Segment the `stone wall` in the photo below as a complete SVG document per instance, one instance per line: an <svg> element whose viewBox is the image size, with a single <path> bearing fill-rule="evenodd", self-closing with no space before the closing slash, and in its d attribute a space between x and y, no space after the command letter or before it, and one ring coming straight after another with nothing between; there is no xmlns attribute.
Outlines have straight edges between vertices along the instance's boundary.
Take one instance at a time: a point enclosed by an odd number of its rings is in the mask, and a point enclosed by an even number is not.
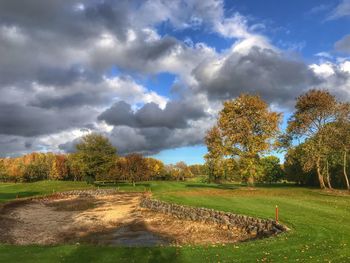
<svg viewBox="0 0 350 263"><path fill-rule="evenodd" d="M63 196L100 196L116 194L121 194L126 193L128 192L121 192L116 189L84 189L80 190L73 190L69 191L61 192L56 193L56 195Z"/></svg>
<svg viewBox="0 0 350 263"><path fill-rule="evenodd" d="M181 219L186 219L196 221L219 224L228 229L237 229L248 233L253 236L260 237L274 235L288 230L288 228L283 225L277 223L273 220L268 220L255 218L247 216L205 208L199 208L181 205L173 204L145 197L141 201L140 206L156 212L166 213Z"/></svg>

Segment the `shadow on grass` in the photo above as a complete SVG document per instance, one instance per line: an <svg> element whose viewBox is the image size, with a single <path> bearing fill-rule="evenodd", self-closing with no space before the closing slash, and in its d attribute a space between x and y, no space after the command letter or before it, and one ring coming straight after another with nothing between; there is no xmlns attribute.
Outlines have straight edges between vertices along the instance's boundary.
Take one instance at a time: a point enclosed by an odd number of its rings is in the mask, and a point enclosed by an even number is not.
<svg viewBox="0 0 350 263"><path fill-rule="evenodd" d="M300 187L300 186L293 183L257 183L253 186L259 188L291 188L296 188ZM249 186L246 184L242 184L242 186L247 187Z"/></svg>
<svg viewBox="0 0 350 263"><path fill-rule="evenodd" d="M174 262L178 262L178 257L179 255L176 249L177 248L165 247L139 248L113 247L91 246L79 246L68 255L62 258L64 262L131 262L165 262L169 263Z"/></svg>
<svg viewBox="0 0 350 263"><path fill-rule="evenodd" d="M207 183L209 184L186 184L186 187L197 188L208 188L234 190L241 188L251 187L246 184L242 183L229 183L215 184L211 184ZM266 183L257 183L252 187L255 188L266 188L271 189L276 188L305 188L305 186L302 186L290 183L270 183L272 184ZM306 187L310 189L315 189L315 187Z"/></svg>
<svg viewBox="0 0 350 263"><path fill-rule="evenodd" d="M229 190L234 190L240 188L240 186L236 184L186 184L186 187L195 188L209 188Z"/></svg>
<svg viewBox="0 0 350 263"><path fill-rule="evenodd" d="M5 193L0 193L0 202L5 201L14 200L12 199L20 198L29 197L41 194L40 192L32 191L25 191L21 192Z"/></svg>
<svg viewBox="0 0 350 263"><path fill-rule="evenodd" d="M121 188L126 187L134 187L132 183L124 182L116 182L118 183L112 182L95 182L94 185L96 187L114 188L119 187ZM147 188L151 186L151 184L149 183L137 183L136 182L135 187L147 187Z"/></svg>

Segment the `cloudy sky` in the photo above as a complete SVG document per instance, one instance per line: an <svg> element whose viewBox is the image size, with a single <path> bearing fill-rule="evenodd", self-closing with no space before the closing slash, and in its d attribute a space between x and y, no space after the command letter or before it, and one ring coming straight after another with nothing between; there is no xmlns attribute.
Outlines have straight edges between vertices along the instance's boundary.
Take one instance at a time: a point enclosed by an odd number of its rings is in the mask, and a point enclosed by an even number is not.
<svg viewBox="0 0 350 263"><path fill-rule="evenodd" d="M350 0L300 0L290 1L268 0L263 1L243 0L230 1L210 0L151 0L147 1L59 0L0 0L0 156L14 156L34 151L72 151L79 137L90 132L100 132L109 137L120 153L138 152L156 156L168 163L183 160L189 163L201 162L204 153L203 138L206 131L214 122L223 100L232 99L244 91L259 94L275 109L283 111L286 119L292 110L295 97L310 88L328 88L341 99L350 99Z"/></svg>

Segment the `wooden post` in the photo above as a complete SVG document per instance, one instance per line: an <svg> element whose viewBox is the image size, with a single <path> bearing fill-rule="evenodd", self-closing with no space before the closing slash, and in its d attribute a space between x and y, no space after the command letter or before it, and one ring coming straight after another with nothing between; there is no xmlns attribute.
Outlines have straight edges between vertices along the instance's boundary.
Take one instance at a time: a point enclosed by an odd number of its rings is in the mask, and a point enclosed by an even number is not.
<svg viewBox="0 0 350 263"><path fill-rule="evenodd" d="M278 223L279 217L279 212L278 207L276 204L275 213L275 219L276 223Z"/></svg>

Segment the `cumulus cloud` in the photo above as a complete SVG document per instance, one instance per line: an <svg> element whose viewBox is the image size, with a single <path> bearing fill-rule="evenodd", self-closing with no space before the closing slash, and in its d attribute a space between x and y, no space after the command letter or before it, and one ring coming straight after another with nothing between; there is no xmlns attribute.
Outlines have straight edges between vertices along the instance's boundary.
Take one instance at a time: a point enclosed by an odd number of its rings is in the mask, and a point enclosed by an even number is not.
<svg viewBox="0 0 350 263"><path fill-rule="evenodd" d="M164 107L168 99L159 95L153 91L151 91L136 82L130 76L119 76L117 77L102 77L100 81L96 82L92 82L84 80L75 82L70 85L67 88L54 86L48 86L37 84L33 85L33 89L35 90L35 96L28 101L29 105L46 109L53 108L71 108L85 106L87 105L104 107L111 104L116 100L123 100L131 104L144 103L148 103L152 102Z"/></svg>
<svg viewBox="0 0 350 263"><path fill-rule="evenodd" d="M350 100L350 61L345 61L337 63L328 62L324 62L317 64L313 64L309 66L322 80L317 86L317 88L326 89L330 90L334 94L341 100Z"/></svg>
<svg viewBox="0 0 350 263"><path fill-rule="evenodd" d="M246 54L242 54L235 52L228 54L224 57L201 64L194 70L194 74L198 83L199 92L208 92L210 99L230 99L244 92L260 94L262 97L270 102L278 103L282 105L288 104L298 94L312 85L318 82L317 78L311 70L306 66L304 62L287 57L272 50L254 47Z"/></svg>
<svg viewBox="0 0 350 263"><path fill-rule="evenodd" d="M225 10L223 0L183 0L115 1L65 0L59 1L27 0L23 1L0 1L0 155L20 154L35 150L70 151L82 135L91 132L100 132L108 136L121 153L137 152L155 153L164 149L203 143L204 132L212 125L223 100L233 98L243 92L258 93L270 102L282 106L290 105L294 97L310 87L339 87L336 91L339 96L348 95L349 79L349 62L331 63L324 62L308 66L302 59L296 59L275 47L267 37L255 31L265 25L254 25L250 19L239 13ZM164 25L172 33L186 29L197 30L232 42L232 46L223 51L219 51L205 43L189 39L184 40L160 32ZM169 87L169 97L158 94L150 84L146 85L144 80L165 72L174 75L176 80ZM348 1L344 1L332 12L332 19L345 16ZM336 49L344 53L348 52L348 36L334 44Z"/></svg>
<svg viewBox="0 0 350 263"><path fill-rule="evenodd" d="M68 110L56 111L43 111L36 107L20 105L16 105L5 103L0 103L0 134L26 136L28 137L46 134L53 133L63 130L82 126L90 120L92 116L97 115L95 110L87 108L82 108L73 112Z"/></svg>
<svg viewBox="0 0 350 263"><path fill-rule="evenodd" d="M0 134L0 144L1 146L0 157L12 156L16 156L20 154L25 154L33 151L37 151L41 150L40 146L39 145L35 143L35 139L31 138L25 138L21 136L9 135L4 135Z"/></svg>
<svg viewBox="0 0 350 263"><path fill-rule="evenodd" d="M195 104L191 101L187 102L183 101L171 101L167 103L164 109L161 109L156 103L148 103L146 104L135 112L132 111L131 105L124 102L124 100L116 103L110 108L103 112L98 118L100 120L105 120L109 125L119 126L124 125L137 128L152 127L165 127L169 129L188 127L188 121L192 120L196 120L203 117L206 115L204 111L200 106L200 104Z"/></svg>
<svg viewBox="0 0 350 263"><path fill-rule="evenodd" d="M205 133L213 123L212 121L204 123L200 121L193 124L191 127L183 129L171 129L163 127L134 128L127 126L115 126L112 131L107 133L104 133L117 148L119 154L123 155L134 152L138 152L146 155L155 154L165 149L202 144ZM76 145L80 139L78 138L59 145L59 147L62 151L70 152L74 151Z"/></svg>

